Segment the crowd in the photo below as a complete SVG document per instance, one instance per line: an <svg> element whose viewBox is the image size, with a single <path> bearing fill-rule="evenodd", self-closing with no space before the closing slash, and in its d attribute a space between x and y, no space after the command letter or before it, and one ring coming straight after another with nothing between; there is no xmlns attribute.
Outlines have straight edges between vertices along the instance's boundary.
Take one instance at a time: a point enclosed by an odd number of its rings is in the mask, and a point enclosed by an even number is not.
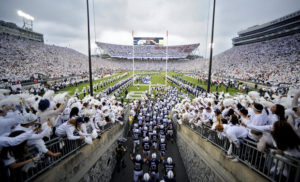
<svg viewBox="0 0 300 182"><path fill-rule="evenodd" d="M71 76L76 75L83 75L88 73L87 56L84 55L72 49L68 48L45 44L41 42L33 41L8 35L2 33L0 36L0 61L1 65L0 70L0 80L6 79L10 82L20 81L24 80L28 80L36 73L42 74L49 78L54 78ZM92 59L93 71L106 70L113 68L110 63L104 64L100 62L96 59Z"/></svg>
<svg viewBox="0 0 300 182"><path fill-rule="evenodd" d="M133 46L135 47L128 45L119 45L115 44L101 43L100 42L96 44L108 53L111 57L115 58L119 58L130 59L133 57L133 50L134 52L134 57L137 59L153 59L158 60L165 59L166 57L167 49L166 51L167 46L151 45L143 45ZM168 58L173 59L183 59L185 58L200 45L198 44L190 44L190 45L168 46Z"/></svg>
<svg viewBox="0 0 300 182"><path fill-rule="evenodd" d="M300 48L298 43L300 38L299 34L280 38L268 41L234 47L224 52L213 57L212 73L214 77L222 78L246 80L254 82L274 85L283 84L294 87L299 87L300 64L298 64ZM72 75L83 75L87 76L88 70L88 64L86 64L86 56L68 48L60 47L0 34L0 41L1 45L0 50L1 55L0 60L1 66L0 70L1 76L1 80L15 81L28 80L33 74L32 70L36 73L40 73L49 78L65 77ZM166 61L161 59L156 60L143 58L142 60L137 58L145 55L150 54L152 50L161 56L165 55L165 50L158 48L149 48L149 46L135 46L136 51L134 67L137 70L150 70L163 71L166 67ZM209 64L207 59L181 60L172 60L172 56L169 56L168 67L169 71L191 71L203 74L207 77ZM106 59L98 57L92 57L93 72L101 70L132 70L133 64L131 59ZM123 46L101 43L113 56L115 53L117 58L120 54L126 54L131 58L132 46ZM174 46L169 46L169 55L173 54L178 56L188 54L194 49L195 44L186 47Z"/></svg>
<svg viewBox="0 0 300 182"><path fill-rule="evenodd" d="M251 81L255 83L260 83L274 85L283 84L294 87L299 87L300 83L299 81L300 67L298 60L300 59L300 48L299 46L300 34L296 34L294 35L280 38L268 41L234 47L213 57L212 75L216 77L221 78L237 79L247 81ZM193 60L168 60L168 70L177 71L188 71L203 74L207 77L208 73L209 61L206 59L197 59ZM165 70L165 60L145 60L135 60L135 64L134 66L136 70ZM121 65L125 70L132 70L132 60L111 60L114 62Z"/></svg>
<svg viewBox="0 0 300 182"><path fill-rule="evenodd" d="M134 118L131 131L132 136L133 148L130 154L130 159L133 163L134 167L133 176L133 181L143 181L147 182L160 180L170 182L176 181L175 164L172 158L177 156L168 156L168 142L174 142L174 127L170 117L170 113L173 106L180 102L177 89L173 87L168 89L167 88L155 87L156 91L155 94L147 94L147 98L140 101L135 101L130 104L131 110L130 115ZM162 174L159 170L159 166L162 166L163 172Z"/></svg>
<svg viewBox="0 0 300 182"><path fill-rule="evenodd" d="M230 49L213 57L212 70L213 77L237 79L247 81L251 81L255 83L261 83L273 85L284 84L294 87L299 87L300 63L299 65L300 51L299 41L300 39L300 34L296 34L294 35L280 38L268 41L245 45L233 47ZM209 60L194 60L183 66L181 70L189 71L196 71L199 73L207 75L208 74Z"/></svg>
<svg viewBox="0 0 300 182"><path fill-rule="evenodd" d="M88 96L82 99L70 96L65 93L54 95L54 91L48 90L42 97L37 95L27 94L10 95L10 90L0 90L0 142L1 174L1 180L6 181L18 178L19 171L27 172L31 166L38 162L45 160L49 157L59 157L64 149L65 145L62 140L57 151L50 151L44 141L50 141L56 138L65 138L68 140L78 140L92 145L94 139L99 136L107 124L118 122L122 123L124 116L124 107L122 103L117 101L112 97L111 98L105 97L98 99ZM26 149L29 147L31 152Z"/></svg>
<svg viewBox="0 0 300 182"><path fill-rule="evenodd" d="M226 154L230 158L234 158L233 161L237 162L241 158L250 160L250 162L257 161L248 159L253 155L258 155L245 150L243 154L239 151L241 143L246 139L254 143L257 150L263 152L269 149L274 149L279 154L296 159L300 159L300 90L290 90L287 95L260 96L258 92L254 91L250 91L248 95L240 94L234 97L223 93L210 94L203 92L199 96L192 100L184 99L174 107L173 111L178 120L178 124L185 124L197 130L199 129L208 128L208 132L213 131L217 132L218 139L226 138L230 141L230 146ZM273 163L271 171L274 175L274 168L280 166L282 167L276 170L282 170L285 177L290 173L291 169L281 163L277 164ZM238 150L237 155L232 155L234 150ZM208 139L213 136L209 135ZM259 168L263 167L260 164ZM249 156L244 156L246 154Z"/></svg>

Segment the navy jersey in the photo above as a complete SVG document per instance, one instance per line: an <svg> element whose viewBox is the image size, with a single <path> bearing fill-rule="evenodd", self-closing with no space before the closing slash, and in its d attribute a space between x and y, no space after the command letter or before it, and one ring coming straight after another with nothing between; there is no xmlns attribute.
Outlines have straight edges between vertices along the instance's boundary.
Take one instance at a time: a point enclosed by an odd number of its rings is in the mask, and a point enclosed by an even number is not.
<svg viewBox="0 0 300 182"><path fill-rule="evenodd" d="M163 163L165 171L165 175L166 173L167 175L168 171L173 171L174 173L175 163L172 163L170 164L165 161Z"/></svg>
<svg viewBox="0 0 300 182"><path fill-rule="evenodd" d="M159 150L162 151L166 151L167 145L165 142L163 143L159 143Z"/></svg>
<svg viewBox="0 0 300 182"><path fill-rule="evenodd" d="M135 132L134 130L133 134L133 138L134 140L138 140L140 135L140 132Z"/></svg>
<svg viewBox="0 0 300 182"><path fill-rule="evenodd" d="M149 161L149 170L152 172L158 172L158 166L160 162L161 161L157 159L153 160L153 159Z"/></svg>
<svg viewBox="0 0 300 182"><path fill-rule="evenodd" d="M144 137L148 135L148 130L143 130L143 135Z"/></svg>
<svg viewBox="0 0 300 182"><path fill-rule="evenodd" d="M142 170L142 166L144 162L142 158L140 161L137 161L134 157L133 161L134 165L134 170L137 171L141 171Z"/></svg>
<svg viewBox="0 0 300 182"><path fill-rule="evenodd" d="M151 138L153 142L157 142L157 134L152 133Z"/></svg>
<svg viewBox="0 0 300 182"><path fill-rule="evenodd" d="M165 135L165 128L160 128L159 126L159 134L161 135Z"/></svg>
<svg viewBox="0 0 300 182"><path fill-rule="evenodd" d="M174 124L170 123L169 124L168 130L173 130L173 125Z"/></svg>
<svg viewBox="0 0 300 182"><path fill-rule="evenodd" d="M143 148L145 151L149 151L150 150L151 142L149 141L143 141L142 144Z"/></svg>
<svg viewBox="0 0 300 182"><path fill-rule="evenodd" d="M153 129L153 125L149 124L148 128L150 132L151 131L152 133Z"/></svg>

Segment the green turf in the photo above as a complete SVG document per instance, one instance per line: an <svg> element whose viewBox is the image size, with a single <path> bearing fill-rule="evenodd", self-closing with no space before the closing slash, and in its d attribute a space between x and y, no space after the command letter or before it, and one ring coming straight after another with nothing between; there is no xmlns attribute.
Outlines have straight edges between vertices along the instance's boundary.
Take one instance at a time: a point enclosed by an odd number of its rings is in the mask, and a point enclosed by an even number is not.
<svg viewBox="0 0 300 182"><path fill-rule="evenodd" d="M89 87L89 82L80 84L76 87L77 86L73 86L67 87L59 91L58 93L65 92L69 92L70 95L74 95L74 94L76 90L77 87L79 92L80 93L79 97L81 98L83 97L83 93L81 93L84 86L85 88ZM97 93L98 93L103 90L109 87L110 86L115 84L121 80L125 79L132 75L132 74L130 71L129 74L125 77L121 79L115 81L110 84L106 84L106 86L101 89L100 85L99 88L97 91ZM95 80L94 79L93 84L101 83L99 82L107 80L112 77L113 77L113 78L121 75L125 73L117 73L113 75L101 79ZM95 93L94 95L96 95Z"/></svg>
<svg viewBox="0 0 300 182"><path fill-rule="evenodd" d="M165 78L165 72L161 72L157 74L151 74L151 84L158 84L165 85L165 81L164 76ZM149 90L149 86L139 86L139 90L137 84L143 84L140 80L139 82L135 82L135 85L137 86L131 85L127 88L128 93L132 91L144 91ZM170 82L167 82L167 86L175 87L179 89L180 88L176 85ZM173 72L168 72L168 76L171 76L177 74ZM137 72L139 73L143 73L142 77L147 75L147 72ZM125 97L125 90L124 90L120 97ZM187 93L193 100L194 96L187 92L184 93ZM154 91L153 89L152 94L155 94L155 90Z"/></svg>
<svg viewBox="0 0 300 182"><path fill-rule="evenodd" d="M206 91L208 84L203 81L204 82L198 82L198 80L192 77L188 76L183 76L182 79L188 81L193 84L201 87L205 89ZM230 95L234 95L240 92L240 90L235 88L230 88L229 86L228 91L228 92ZM226 87L224 86L222 86L218 88L218 92L226 92ZM216 92L216 87L217 86L213 85L211 87L211 92Z"/></svg>
<svg viewBox="0 0 300 182"><path fill-rule="evenodd" d="M150 72L144 72L139 71L134 73L137 74L143 73L142 74L141 76L145 76L149 73L154 73L152 74L151 75L151 84L154 85L160 84L161 85L165 85L165 72L155 72L155 73L148 71ZM190 82L195 85L201 86L202 88L207 89L207 83L203 82L198 83L198 80L189 76L183 75L173 72L168 72L168 76L178 75L182 76L182 80L183 79ZM59 92L63 92L68 91L70 95L74 95L76 88L78 88L78 89L81 94L79 95L81 99L84 96L81 92L83 87L89 87L89 82L78 85L77 87L73 86L64 89L59 91ZM144 91L149 90L149 86L140 86L143 84L140 80L139 82L135 82L135 87L134 85L130 85L127 89L128 93L132 91ZM110 86L115 84L121 80L117 80L110 84L108 84L103 88L98 88L97 93L109 87ZM232 95L234 95L239 92L239 90L235 88L228 88L228 92ZM99 83L102 81L109 80L110 76L97 80L93 80L93 84ZM222 86L217 90L220 92L222 91L226 92L226 87ZM173 84L170 82L168 82L167 85L168 86L179 88L177 85ZM113 75L110 77L116 77L125 73L117 73ZM122 80L126 79L127 78L132 75L132 72L128 72L128 76L124 77ZM215 92L216 90L216 86L212 86L210 91ZM125 89L120 96L121 97L125 97ZM189 94L190 98L194 99L194 96L187 92L184 92ZM140 85L138 90L137 84ZM154 94L155 92L151 93Z"/></svg>

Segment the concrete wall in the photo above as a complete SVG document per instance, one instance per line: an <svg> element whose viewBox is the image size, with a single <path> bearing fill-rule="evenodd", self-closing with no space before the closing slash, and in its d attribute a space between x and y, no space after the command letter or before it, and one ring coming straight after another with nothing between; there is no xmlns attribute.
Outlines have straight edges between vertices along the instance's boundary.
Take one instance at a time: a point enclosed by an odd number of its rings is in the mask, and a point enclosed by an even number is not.
<svg viewBox="0 0 300 182"><path fill-rule="evenodd" d="M177 125L177 144L187 172L191 182L211 182L226 181L230 182L239 181L247 182L260 181L268 181L260 175L243 164L238 162L233 162L221 154L221 149L220 149L204 139L187 127L183 125Z"/></svg>
<svg viewBox="0 0 300 182"><path fill-rule="evenodd" d="M71 155L35 179L34 181L39 182L51 181L60 182L64 182L68 181L73 182L81 181L82 182L99 181L103 182L110 181L112 173L114 169L116 163L115 158L115 154L114 150L116 146L116 140L120 137L122 137L124 131L123 127L117 124L102 135L101 139L95 139L92 145L87 145L83 147L77 152Z"/></svg>

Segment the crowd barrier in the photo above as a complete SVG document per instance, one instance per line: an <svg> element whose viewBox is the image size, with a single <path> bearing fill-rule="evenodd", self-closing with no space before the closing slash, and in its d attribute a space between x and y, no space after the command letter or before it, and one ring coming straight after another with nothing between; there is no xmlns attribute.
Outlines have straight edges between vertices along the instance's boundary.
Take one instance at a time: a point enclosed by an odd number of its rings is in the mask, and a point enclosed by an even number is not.
<svg viewBox="0 0 300 182"><path fill-rule="evenodd" d="M10 181L31 181L38 176L69 156L79 151L79 149L86 145L86 143L82 140L69 140L65 137L56 137L46 142L45 143L48 149L54 153L59 152L61 152L61 155L57 157L50 156L45 154L39 156L39 160L35 162L31 162L21 168L14 170L10 171L10 177L11 175ZM115 123L109 123L102 127L102 132L98 134L100 138L103 133L104 133L112 128L117 122ZM29 158L35 157L37 152L36 149L31 147L30 149L29 147L29 155L26 157ZM127 111L125 111L127 112L123 115L128 117ZM125 117L124 116L124 121L127 121Z"/></svg>
<svg viewBox="0 0 300 182"><path fill-rule="evenodd" d="M261 152L257 150L257 143L247 139L242 139L244 140L240 140L240 149L233 147L232 153L234 157L237 157L239 161L266 178L271 181L282 182L300 182L300 160L298 159L287 156L283 156L279 154L277 154L275 149L266 149L265 151ZM182 123L192 131L196 133L222 150L222 154L226 155L226 153L229 148L230 144L229 140L225 137L220 136L220 133L216 132L215 130L211 130L210 126L204 124L199 127L195 127L187 123ZM177 118L172 112L172 120L177 124Z"/></svg>

